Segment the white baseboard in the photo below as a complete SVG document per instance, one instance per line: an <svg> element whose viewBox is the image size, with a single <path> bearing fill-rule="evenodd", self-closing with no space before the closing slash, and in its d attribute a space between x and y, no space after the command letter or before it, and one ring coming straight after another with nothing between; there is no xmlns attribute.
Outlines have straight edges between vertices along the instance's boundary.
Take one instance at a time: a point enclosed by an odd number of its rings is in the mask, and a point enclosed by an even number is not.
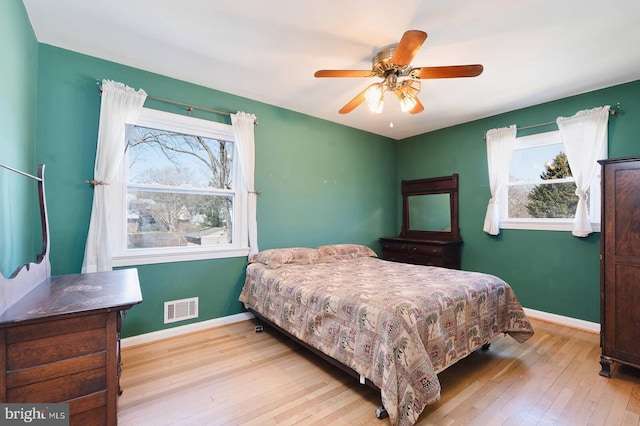
<svg viewBox="0 0 640 426"><path fill-rule="evenodd" d="M149 343L160 340L224 325L252 319L255 318L253 314L247 312L185 325L125 338L121 339L121 347L124 348ZM528 308L524 308L525 313L532 318L587 331L596 333L600 333L600 324L555 314L549 313Z"/></svg>
<svg viewBox="0 0 640 426"><path fill-rule="evenodd" d="M528 308L523 308L528 317L562 325L595 333L600 333L600 324L578 319L532 309Z"/></svg>
<svg viewBox="0 0 640 426"><path fill-rule="evenodd" d="M129 337L121 339L121 347L124 348L145 344L164 339L207 329L251 319L255 318L253 314L246 312L238 314L213 319L189 324L149 333Z"/></svg>

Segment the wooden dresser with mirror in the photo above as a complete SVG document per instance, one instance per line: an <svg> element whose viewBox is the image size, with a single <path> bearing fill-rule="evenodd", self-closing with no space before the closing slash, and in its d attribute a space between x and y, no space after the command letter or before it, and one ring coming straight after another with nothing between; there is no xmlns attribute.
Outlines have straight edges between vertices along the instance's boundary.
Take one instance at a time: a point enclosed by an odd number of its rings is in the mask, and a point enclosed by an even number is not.
<svg viewBox="0 0 640 426"><path fill-rule="evenodd" d="M38 176L33 176L0 163L0 172L5 173L4 168L37 180L43 243L36 260L19 267L6 279L0 270L0 403L33 404L68 403L69 425L117 425L117 399L121 390L119 384L120 362L120 330L124 312L142 301L137 269L127 269L101 272L51 276L49 233L44 186L44 164L39 167ZM0 178L8 179L4 174Z"/></svg>
<svg viewBox="0 0 640 426"><path fill-rule="evenodd" d="M454 175L414 180L403 180L401 185L403 202L402 213L402 229L399 237L382 237L383 259L400 262L460 269L461 264L460 253L462 241L459 231L458 220L458 174Z"/></svg>

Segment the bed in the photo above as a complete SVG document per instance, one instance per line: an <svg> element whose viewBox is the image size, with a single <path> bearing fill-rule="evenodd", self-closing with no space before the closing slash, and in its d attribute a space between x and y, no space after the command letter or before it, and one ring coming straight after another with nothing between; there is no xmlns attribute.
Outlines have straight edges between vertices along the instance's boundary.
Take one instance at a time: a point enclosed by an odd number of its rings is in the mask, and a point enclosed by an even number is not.
<svg viewBox="0 0 640 426"><path fill-rule="evenodd" d="M357 373L362 380L372 383L380 390L382 402L393 425L413 425L426 405L436 402L440 396L438 373L488 343L492 337L504 332L522 344L533 334L533 329L511 287L494 275L435 267L399 263L378 259L373 251L367 247L353 244L337 244L311 248L302 247L264 250L250 260L240 300L248 310L265 319L282 331Z"/></svg>

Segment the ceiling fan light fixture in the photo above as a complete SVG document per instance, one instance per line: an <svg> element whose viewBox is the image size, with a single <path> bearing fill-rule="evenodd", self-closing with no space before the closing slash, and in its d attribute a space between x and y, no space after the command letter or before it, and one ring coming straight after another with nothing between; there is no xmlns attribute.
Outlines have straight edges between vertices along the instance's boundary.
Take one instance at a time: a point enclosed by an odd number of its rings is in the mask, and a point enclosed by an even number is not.
<svg viewBox="0 0 640 426"><path fill-rule="evenodd" d="M399 96L400 102L400 107L402 112L408 112L410 111L416 106L417 102L415 97L402 95L404 96L400 97Z"/></svg>
<svg viewBox="0 0 640 426"><path fill-rule="evenodd" d="M407 79L402 82L402 85L405 90L405 94L406 93L411 96L416 97L418 97L417 96L421 89L421 83L419 80L413 79Z"/></svg>
<svg viewBox="0 0 640 426"><path fill-rule="evenodd" d="M403 81L394 91L400 102L401 112L409 112L418 104L417 96L420 91L421 86L421 82L417 80L411 79L403 80Z"/></svg>
<svg viewBox="0 0 640 426"><path fill-rule="evenodd" d="M384 105L383 94L384 96L384 91L383 87L381 83L377 83L372 85L366 90L365 94L365 98L371 111L377 113L381 113L383 109Z"/></svg>

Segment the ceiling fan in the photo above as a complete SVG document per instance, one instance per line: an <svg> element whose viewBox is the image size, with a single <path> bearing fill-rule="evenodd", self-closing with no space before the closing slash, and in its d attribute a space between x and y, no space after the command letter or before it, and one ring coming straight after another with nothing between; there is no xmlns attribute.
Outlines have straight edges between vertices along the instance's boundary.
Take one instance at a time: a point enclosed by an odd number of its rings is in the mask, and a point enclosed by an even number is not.
<svg viewBox="0 0 640 426"><path fill-rule="evenodd" d="M410 30L405 32L397 46L388 48L381 51L372 58L372 70L319 70L313 75L318 78L333 77L378 77L384 80L370 85L339 110L342 115L350 112L366 100L371 110L380 113L384 104L384 93L388 91L393 92L399 100L402 111L414 114L422 112L424 107L417 96L421 88L421 79L472 77L480 75L483 70L483 66L479 64L430 67L412 67L411 62L426 39L428 34L419 30Z"/></svg>

